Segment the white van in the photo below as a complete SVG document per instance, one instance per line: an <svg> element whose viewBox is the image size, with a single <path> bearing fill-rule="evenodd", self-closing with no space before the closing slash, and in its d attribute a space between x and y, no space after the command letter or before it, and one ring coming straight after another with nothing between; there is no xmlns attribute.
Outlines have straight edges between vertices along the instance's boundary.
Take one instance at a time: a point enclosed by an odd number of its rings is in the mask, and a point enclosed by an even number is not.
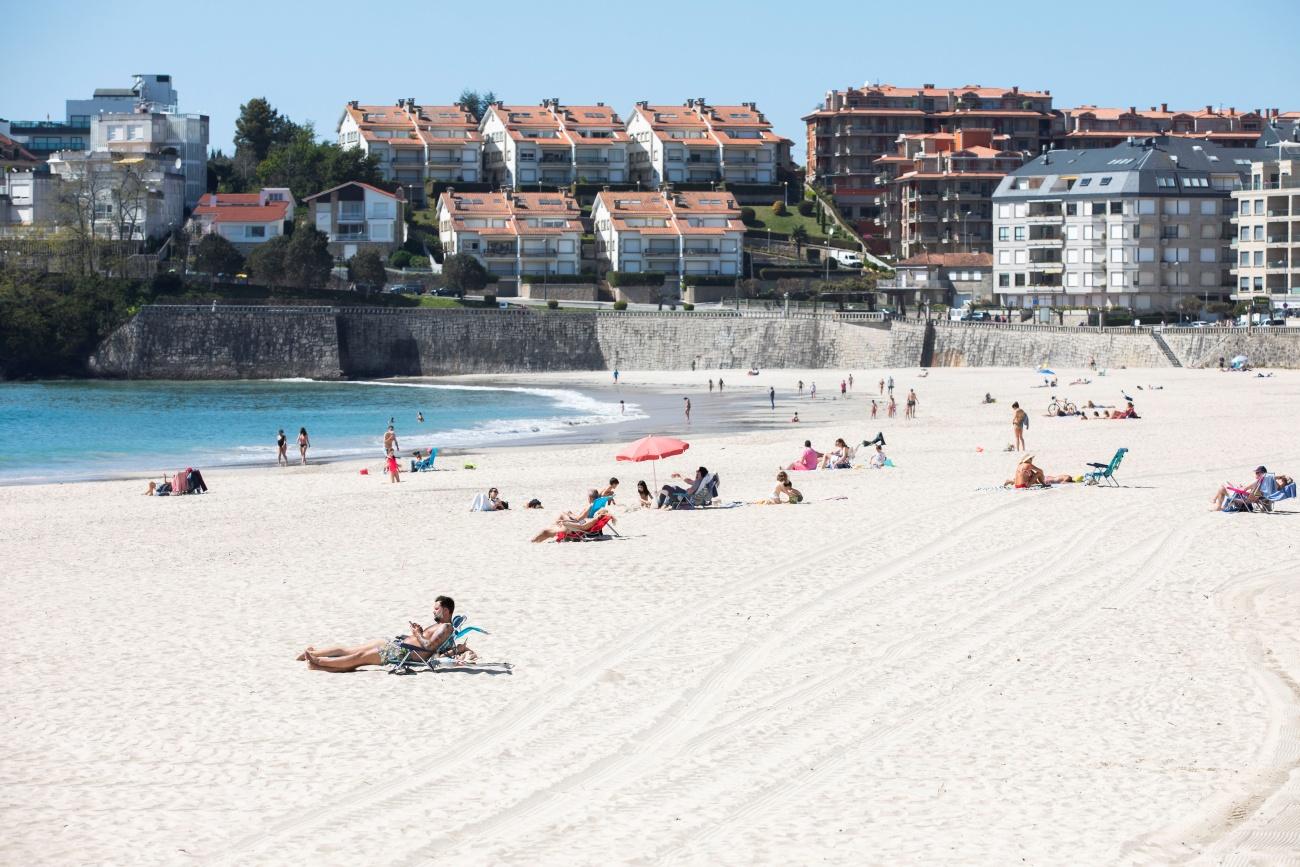
<svg viewBox="0 0 1300 867"><path fill-rule="evenodd" d="M858 268L863 267L863 259L861 253L856 251L834 248L829 250L829 256L838 262L841 267Z"/></svg>

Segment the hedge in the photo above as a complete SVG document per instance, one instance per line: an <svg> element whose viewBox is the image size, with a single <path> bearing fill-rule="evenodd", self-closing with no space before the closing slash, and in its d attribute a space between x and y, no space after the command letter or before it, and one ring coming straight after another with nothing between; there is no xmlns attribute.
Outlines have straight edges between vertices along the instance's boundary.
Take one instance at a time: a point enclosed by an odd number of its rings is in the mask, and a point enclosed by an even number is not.
<svg viewBox="0 0 1300 867"><path fill-rule="evenodd" d="M665 274L661 272L628 272L610 271L604 276L611 286L663 286L665 281Z"/></svg>

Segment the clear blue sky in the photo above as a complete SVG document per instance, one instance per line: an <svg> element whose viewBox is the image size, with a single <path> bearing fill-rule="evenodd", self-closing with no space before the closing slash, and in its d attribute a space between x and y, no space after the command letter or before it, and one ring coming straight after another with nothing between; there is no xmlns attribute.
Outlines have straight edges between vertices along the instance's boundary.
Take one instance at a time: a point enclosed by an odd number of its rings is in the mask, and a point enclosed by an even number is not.
<svg viewBox="0 0 1300 867"><path fill-rule="evenodd" d="M370 4L329 0L311 3L242 2L170 4L151 13L120 4L56 1L12 4L5 14L7 38L0 56L0 118L63 119L65 98L87 98L96 87L128 87L131 73L171 73L183 110L211 116L211 145L228 151L240 103L260 95L296 121L313 120L320 134L331 137L342 107L350 99L384 104L409 96L428 103L452 102L463 87L495 91L504 101L531 104L552 96L571 104L605 101L625 116L638 99L674 104L699 95L716 103L756 101L780 133L793 139L802 162L803 126L800 120L829 90L864 83L1009 86L1052 90L1057 108L1080 104L1269 107L1300 111L1300 4L1296 0L1145 2L1024 3L1000 6L965 2L727 2L663 0L639 4L585 1L453 3L448 0Z"/></svg>

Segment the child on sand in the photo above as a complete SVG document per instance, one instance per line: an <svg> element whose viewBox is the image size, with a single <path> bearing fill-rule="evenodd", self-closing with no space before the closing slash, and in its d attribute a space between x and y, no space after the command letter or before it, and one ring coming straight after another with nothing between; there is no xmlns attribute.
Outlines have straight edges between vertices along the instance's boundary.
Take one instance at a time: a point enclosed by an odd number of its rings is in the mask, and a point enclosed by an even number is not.
<svg viewBox="0 0 1300 867"><path fill-rule="evenodd" d="M391 483L398 483L400 480L400 467L395 452L390 450L387 454L386 461L386 471L389 475Z"/></svg>

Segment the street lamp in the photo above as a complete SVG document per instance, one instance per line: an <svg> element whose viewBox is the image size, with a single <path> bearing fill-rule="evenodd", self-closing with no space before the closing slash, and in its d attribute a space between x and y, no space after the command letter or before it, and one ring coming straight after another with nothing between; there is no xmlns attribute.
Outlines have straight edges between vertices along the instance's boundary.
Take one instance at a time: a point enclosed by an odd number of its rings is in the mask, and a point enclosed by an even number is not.
<svg viewBox="0 0 1300 867"><path fill-rule="evenodd" d="M788 198L788 181L783 181L783 203L787 206L789 205Z"/></svg>

